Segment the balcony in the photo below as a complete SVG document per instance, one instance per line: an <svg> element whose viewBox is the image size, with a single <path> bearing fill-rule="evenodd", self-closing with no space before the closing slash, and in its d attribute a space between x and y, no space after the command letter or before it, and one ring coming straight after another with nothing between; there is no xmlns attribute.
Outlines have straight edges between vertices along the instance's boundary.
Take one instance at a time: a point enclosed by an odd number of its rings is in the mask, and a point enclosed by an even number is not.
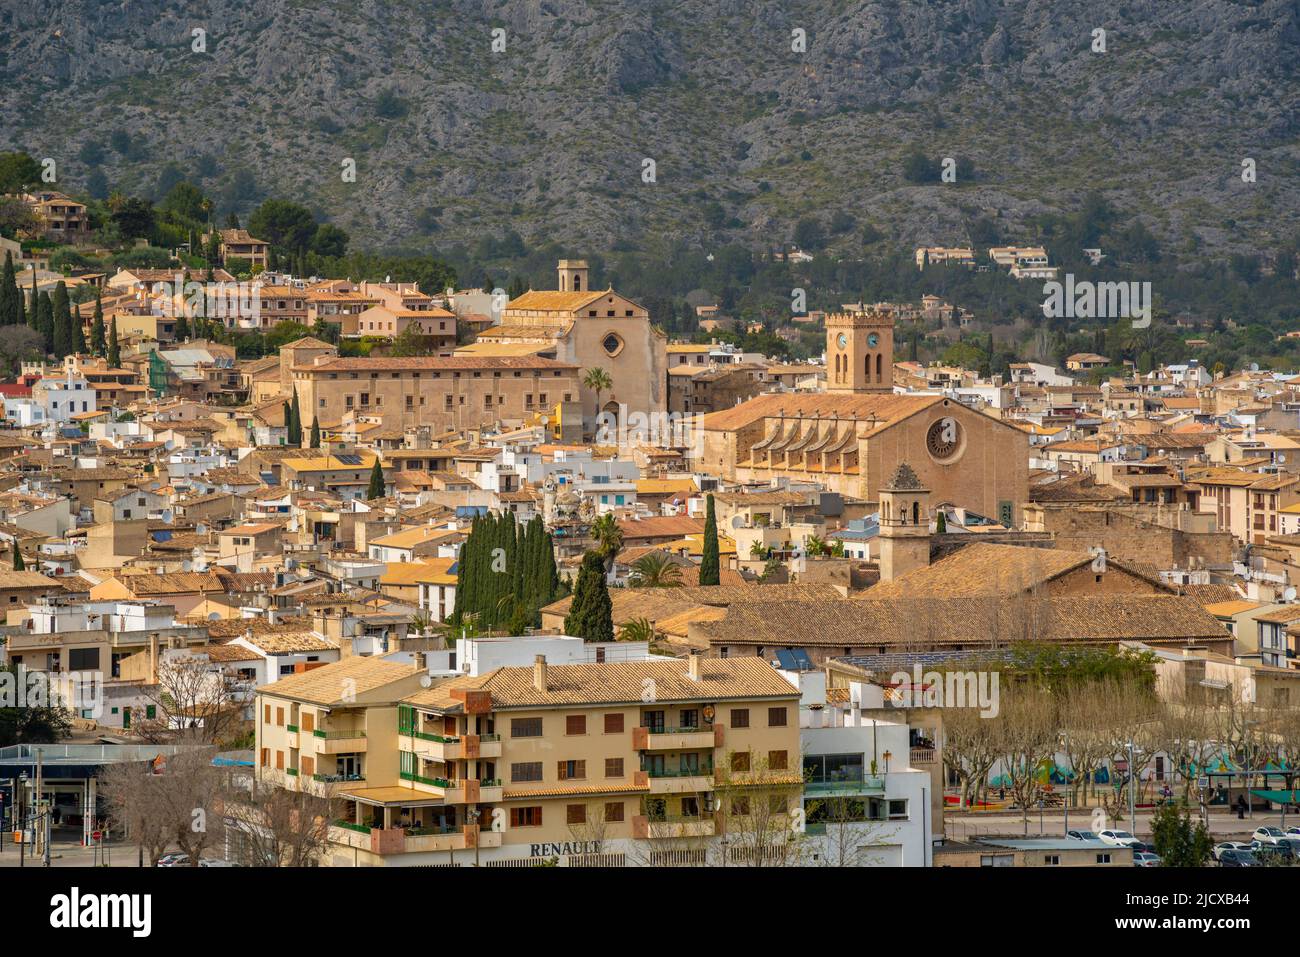
<svg viewBox="0 0 1300 957"><path fill-rule="evenodd" d="M337 729L317 729L312 732L319 745L318 752L324 754L352 753L365 752L367 748L366 731L356 728L341 728Z"/></svg>
<svg viewBox="0 0 1300 957"><path fill-rule="evenodd" d="M352 783L363 782L365 778L364 774L360 773L342 774L343 773L324 774L318 773L312 775L312 780L317 783L327 784Z"/></svg>
<svg viewBox="0 0 1300 957"><path fill-rule="evenodd" d="M498 779L487 779L483 780L456 780L445 790L444 801L448 804L463 804L496 803L503 799L503 782Z"/></svg>
<svg viewBox="0 0 1300 957"><path fill-rule="evenodd" d="M648 818L644 816L637 816L632 818L632 834L635 839L673 839L711 837L717 835L717 826L715 818L709 816Z"/></svg>
<svg viewBox="0 0 1300 957"><path fill-rule="evenodd" d="M633 729L633 749L656 752L675 750L710 749L722 746L723 725L704 725L696 727L676 728L655 728L639 727Z"/></svg>
<svg viewBox="0 0 1300 957"><path fill-rule="evenodd" d="M805 782L804 789L806 795L835 796L862 795L884 795L886 787L884 775L865 775L861 778L826 780L814 780Z"/></svg>
<svg viewBox="0 0 1300 957"><path fill-rule="evenodd" d="M634 772L634 783L640 786L647 786L650 794L694 793L713 790L714 786L713 765L709 763L696 768L678 769L670 768Z"/></svg>
<svg viewBox="0 0 1300 957"><path fill-rule="evenodd" d="M936 749L932 748L916 747L910 748L910 764L913 766L934 764L936 760Z"/></svg>
<svg viewBox="0 0 1300 957"><path fill-rule="evenodd" d="M467 757L465 743L461 738L411 730L399 734L399 750L411 752L426 760L441 762L463 759Z"/></svg>

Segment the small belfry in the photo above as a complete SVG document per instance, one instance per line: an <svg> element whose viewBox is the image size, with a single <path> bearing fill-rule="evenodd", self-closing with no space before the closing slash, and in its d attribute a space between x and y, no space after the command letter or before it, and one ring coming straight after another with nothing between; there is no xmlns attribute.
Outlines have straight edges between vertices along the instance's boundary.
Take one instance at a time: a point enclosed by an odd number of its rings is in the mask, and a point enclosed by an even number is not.
<svg viewBox="0 0 1300 957"><path fill-rule="evenodd" d="M925 487L909 464L901 462L879 493L880 539L879 573L882 581L890 581L915 569L929 565L930 558L929 489Z"/></svg>
<svg viewBox="0 0 1300 957"><path fill-rule="evenodd" d="M835 393L891 393L893 389L893 356L894 322L892 315L882 313L845 312L827 315L826 322L827 391Z"/></svg>

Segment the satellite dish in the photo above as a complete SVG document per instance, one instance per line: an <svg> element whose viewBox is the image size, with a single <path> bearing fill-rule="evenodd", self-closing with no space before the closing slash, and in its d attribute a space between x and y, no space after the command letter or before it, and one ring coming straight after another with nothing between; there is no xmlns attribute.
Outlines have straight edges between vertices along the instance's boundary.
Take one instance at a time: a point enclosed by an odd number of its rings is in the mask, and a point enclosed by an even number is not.
<svg viewBox="0 0 1300 957"><path fill-rule="evenodd" d="M744 517L738 514L732 517L731 522L731 527L734 529L741 529L744 525Z"/></svg>
<svg viewBox="0 0 1300 957"><path fill-rule="evenodd" d="M1287 587L1283 593L1283 598L1285 602L1294 602L1297 596L1297 589L1294 587Z"/></svg>

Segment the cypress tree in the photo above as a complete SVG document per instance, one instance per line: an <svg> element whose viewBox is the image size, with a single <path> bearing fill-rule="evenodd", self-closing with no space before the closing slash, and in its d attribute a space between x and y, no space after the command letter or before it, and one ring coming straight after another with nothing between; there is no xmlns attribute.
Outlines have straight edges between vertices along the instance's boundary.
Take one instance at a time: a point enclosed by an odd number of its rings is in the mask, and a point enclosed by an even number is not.
<svg viewBox="0 0 1300 957"><path fill-rule="evenodd" d="M21 294L18 290L11 252L6 250L3 272L0 276L0 325L11 325L19 322Z"/></svg>
<svg viewBox="0 0 1300 957"><path fill-rule="evenodd" d="M18 541L15 537L13 541L13 550L12 563L14 571L21 571L25 570L25 563L19 547Z"/></svg>
<svg viewBox="0 0 1300 957"><path fill-rule="evenodd" d="M289 442L294 445L301 447L302 441L302 431L301 414L298 394L295 387L292 394L292 399L290 407Z"/></svg>
<svg viewBox="0 0 1300 957"><path fill-rule="evenodd" d="M103 357L106 349L106 337L103 317L101 297L97 294L92 323L91 350L92 354L98 357Z"/></svg>
<svg viewBox="0 0 1300 957"><path fill-rule="evenodd" d="M52 298L53 312L53 329L52 350L55 356L60 358L71 353L72 349L72 322L70 306L66 284L60 280L56 285Z"/></svg>
<svg viewBox="0 0 1300 957"><path fill-rule="evenodd" d="M707 498L706 514L701 566L699 572L699 585L717 585L720 581L720 571L719 548L716 524L714 498L711 493Z"/></svg>
<svg viewBox="0 0 1300 957"><path fill-rule="evenodd" d="M313 420L310 437L310 447L313 449L319 449L321 446L321 434L318 417L314 415Z"/></svg>
<svg viewBox="0 0 1300 957"><path fill-rule="evenodd" d="M183 311L178 316L174 328L174 337L177 342L182 342L190 338L191 334L187 317Z"/></svg>
<svg viewBox="0 0 1300 957"><path fill-rule="evenodd" d="M73 308L71 311L72 349L76 355L84 355L88 352L84 325L79 308Z"/></svg>
<svg viewBox="0 0 1300 957"><path fill-rule="evenodd" d="M367 498L371 500L381 498L385 495L385 482L380 459L377 455L370 478ZM301 436L299 429L299 441Z"/></svg>
<svg viewBox="0 0 1300 957"><path fill-rule="evenodd" d="M588 552L584 556L569 614L565 621L565 633L592 642L613 641L612 604L607 587L604 562L596 552Z"/></svg>
<svg viewBox="0 0 1300 957"><path fill-rule="evenodd" d="M55 346L56 330L55 310L50 294L42 292L39 298L39 313L38 317L39 331L43 338L45 351L49 353L53 351Z"/></svg>
<svg viewBox="0 0 1300 957"><path fill-rule="evenodd" d="M119 368L121 363L120 349L117 330L116 317L114 316L111 321L110 326L110 333L108 351L108 362L110 367L115 368Z"/></svg>

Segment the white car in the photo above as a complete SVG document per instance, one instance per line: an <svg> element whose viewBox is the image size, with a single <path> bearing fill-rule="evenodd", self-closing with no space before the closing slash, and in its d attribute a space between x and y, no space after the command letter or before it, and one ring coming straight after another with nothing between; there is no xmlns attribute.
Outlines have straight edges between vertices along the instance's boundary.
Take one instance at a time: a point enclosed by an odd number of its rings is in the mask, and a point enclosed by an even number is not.
<svg viewBox="0 0 1300 957"><path fill-rule="evenodd" d="M1252 851L1254 847L1253 843L1234 841L1225 841L1215 845L1212 850L1212 855L1215 860L1220 860L1222 853L1227 850L1240 851Z"/></svg>
<svg viewBox="0 0 1300 957"><path fill-rule="evenodd" d="M1130 847L1141 842L1135 836L1126 831L1113 830L1107 829L1099 832L1098 837L1105 843L1113 846L1126 847Z"/></svg>
<svg viewBox="0 0 1300 957"><path fill-rule="evenodd" d="M201 858L199 862L200 867L224 868L229 867L236 867L237 865L229 861L223 859L209 858Z"/></svg>
<svg viewBox="0 0 1300 957"><path fill-rule="evenodd" d="M1158 867L1161 863L1161 858L1156 854L1149 852L1135 852L1133 856L1133 865L1139 867Z"/></svg>
<svg viewBox="0 0 1300 957"><path fill-rule="evenodd" d="M1276 845L1280 844L1287 839L1287 835L1280 828L1272 826L1261 826L1256 829L1252 835L1254 839L1262 844L1271 844Z"/></svg>
<svg viewBox="0 0 1300 957"><path fill-rule="evenodd" d="M1286 835L1291 838L1300 838L1300 827L1294 826L1287 828Z"/></svg>

